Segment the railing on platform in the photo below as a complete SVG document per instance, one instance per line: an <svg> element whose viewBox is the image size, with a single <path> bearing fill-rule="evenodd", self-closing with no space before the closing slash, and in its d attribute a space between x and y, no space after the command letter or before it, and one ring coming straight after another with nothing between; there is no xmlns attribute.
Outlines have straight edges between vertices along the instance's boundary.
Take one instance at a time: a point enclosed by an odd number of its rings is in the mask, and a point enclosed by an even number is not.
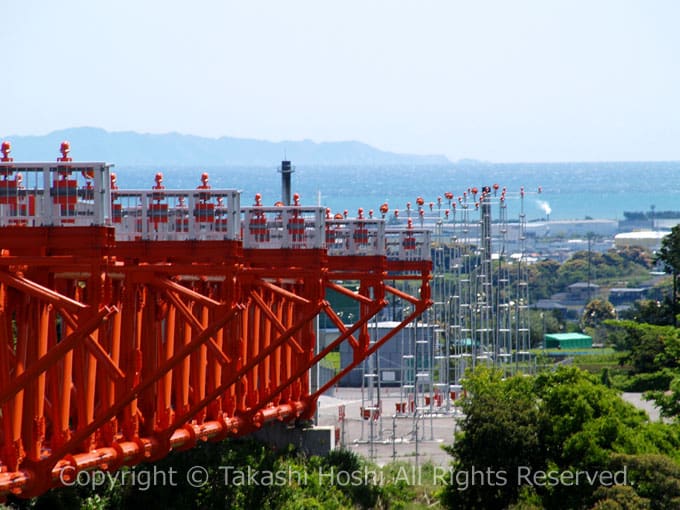
<svg viewBox="0 0 680 510"><path fill-rule="evenodd" d="M111 225L110 165L101 162L85 163L62 162L52 163L24 163L0 162L0 226L100 226Z"/></svg>
<svg viewBox="0 0 680 510"><path fill-rule="evenodd" d="M240 193L235 190L213 189L199 189L179 190L161 189L159 190L112 190L113 203L112 207L113 223L116 228L116 239L123 241L146 240L240 240Z"/></svg>
<svg viewBox="0 0 680 510"><path fill-rule="evenodd" d="M325 239L328 255L333 256L364 255L375 255L380 256L385 255L385 222L381 219L370 219L325 219Z"/></svg>
<svg viewBox="0 0 680 510"><path fill-rule="evenodd" d="M209 189L172 190L168 189L121 190L111 186L110 165L105 163L24 163L0 162L0 226L115 226L118 241L149 240L242 240L246 249L327 249L329 256L367 255L385 256L393 260L429 260L430 232L422 228L386 229L384 220L371 218L352 218L334 219L326 218L322 207L293 206L240 208L240 194L237 190Z"/></svg>
<svg viewBox="0 0 680 510"><path fill-rule="evenodd" d="M388 260L417 261L427 261L431 260L430 244L431 244L431 231L424 228L413 228L410 224L404 229L388 229L385 233L385 237L386 253Z"/></svg>
<svg viewBox="0 0 680 510"><path fill-rule="evenodd" d="M243 221L243 248L248 249L320 249L324 247L324 208L320 207L292 206L277 206L271 207L255 206L242 209Z"/></svg>

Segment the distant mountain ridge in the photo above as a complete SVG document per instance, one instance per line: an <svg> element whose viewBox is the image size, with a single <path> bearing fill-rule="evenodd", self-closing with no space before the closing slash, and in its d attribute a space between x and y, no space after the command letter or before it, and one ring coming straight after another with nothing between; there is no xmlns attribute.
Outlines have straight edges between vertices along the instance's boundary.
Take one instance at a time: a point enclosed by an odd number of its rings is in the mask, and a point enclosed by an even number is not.
<svg viewBox="0 0 680 510"><path fill-rule="evenodd" d="M5 136L1 140L9 140L13 147L13 155L17 161L50 161L56 159L60 143L64 140L70 140L74 161L105 161L119 165L232 165L255 166L276 164L285 157L296 164L321 165L367 165L404 164L422 165L449 164L450 160L440 155L411 155L386 152L357 141L315 143L310 140L273 142L260 140L223 137L215 139L177 133L157 134L143 134L129 131L119 132L109 132L100 128L81 127L60 130L37 136Z"/></svg>

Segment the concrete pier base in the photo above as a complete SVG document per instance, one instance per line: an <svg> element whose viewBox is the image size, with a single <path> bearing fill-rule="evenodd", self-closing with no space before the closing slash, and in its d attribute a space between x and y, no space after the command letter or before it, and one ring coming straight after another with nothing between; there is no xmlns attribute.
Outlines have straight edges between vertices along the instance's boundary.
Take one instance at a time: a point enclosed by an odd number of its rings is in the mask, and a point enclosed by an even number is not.
<svg viewBox="0 0 680 510"><path fill-rule="evenodd" d="M307 455L312 455L325 456L336 447L336 428L333 426L312 426L304 428L276 422L265 425L256 432L252 434L253 438L281 449L288 448L291 444L299 451Z"/></svg>

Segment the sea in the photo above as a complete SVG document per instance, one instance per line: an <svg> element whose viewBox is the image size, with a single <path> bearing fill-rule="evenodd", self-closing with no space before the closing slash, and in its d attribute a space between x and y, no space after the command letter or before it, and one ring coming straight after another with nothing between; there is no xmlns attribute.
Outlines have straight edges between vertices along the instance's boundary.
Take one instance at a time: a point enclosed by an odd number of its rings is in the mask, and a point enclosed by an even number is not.
<svg viewBox="0 0 680 510"><path fill-rule="evenodd" d="M422 197L426 208L442 214L449 206L444 193L453 193L455 200L473 188L498 185L499 194L505 187L508 219L524 213L527 220L624 219L624 211L643 212L680 211L680 162L491 163L465 162L440 165L333 166L297 165L293 162L292 191L300 195L302 205L323 205L335 213L348 211L349 216L357 216L357 209L373 210L377 216L381 205L387 202L391 215L396 208L404 216L408 202L415 211L418 197ZM269 167L222 166L218 167L156 167L124 166L114 168L120 188L148 189L153 186L156 172L163 172L165 187L177 189L192 189L199 185L201 172L208 172L212 188L235 189L242 191L241 206L253 205L255 193L261 193L263 205L272 205L281 198L281 177L276 162Z"/></svg>

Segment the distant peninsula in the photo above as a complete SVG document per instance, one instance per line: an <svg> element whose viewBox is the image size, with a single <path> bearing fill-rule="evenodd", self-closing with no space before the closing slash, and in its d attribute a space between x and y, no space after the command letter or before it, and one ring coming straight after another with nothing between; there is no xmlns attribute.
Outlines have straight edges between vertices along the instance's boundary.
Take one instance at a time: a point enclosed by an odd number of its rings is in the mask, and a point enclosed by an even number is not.
<svg viewBox="0 0 680 510"><path fill-rule="evenodd" d="M451 164L443 155L414 155L386 152L357 141L333 142L314 142L310 140L276 142L228 137L210 138L175 133L159 134L145 134L128 131L120 132L109 132L103 129L90 127L80 127L55 131L45 135L35 136L4 135L1 140L9 140L13 146L13 155L17 161L51 161L57 157L59 145L64 139L71 142L73 160L84 161L103 161L121 165L209 165L270 166L286 158L298 165L351 165L364 166L387 165L430 165Z"/></svg>

